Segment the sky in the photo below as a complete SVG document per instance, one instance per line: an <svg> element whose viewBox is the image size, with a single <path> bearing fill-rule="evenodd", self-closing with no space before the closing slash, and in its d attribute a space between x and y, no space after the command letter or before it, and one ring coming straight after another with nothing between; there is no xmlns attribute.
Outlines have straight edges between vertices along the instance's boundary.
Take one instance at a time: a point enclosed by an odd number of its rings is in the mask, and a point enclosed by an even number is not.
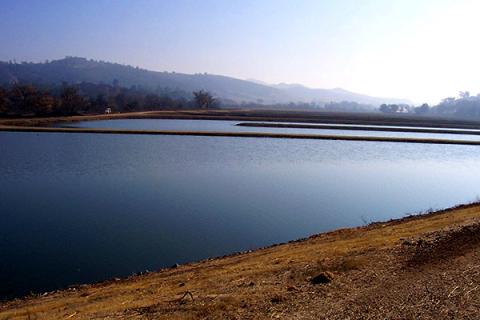
<svg viewBox="0 0 480 320"><path fill-rule="evenodd" d="M480 20L477 16L480 11L480 1L472 0L183 0L0 0L0 60L32 61L37 62L75 56L121 63L158 71L219 74L244 79L254 79L270 83L297 83L316 88L341 88L373 96L405 98L417 103L435 103L446 97L457 96L459 91L480 92Z"/></svg>

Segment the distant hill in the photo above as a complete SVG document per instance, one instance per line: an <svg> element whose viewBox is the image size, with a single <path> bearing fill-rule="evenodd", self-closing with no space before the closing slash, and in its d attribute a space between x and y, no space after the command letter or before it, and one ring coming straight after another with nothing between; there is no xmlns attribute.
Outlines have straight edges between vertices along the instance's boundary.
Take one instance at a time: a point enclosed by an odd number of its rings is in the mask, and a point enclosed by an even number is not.
<svg viewBox="0 0 480 320"><path fill-rule="evenodd" d="M352 101L365 104L371 104L377 106L382 103L408 103L408 101L396 99L386 99L371 97L346 91L342 89L312 89L299 85L270 85L256 81L248 81L225 76L205 74L186 74L171 72L156 72L130 66L107 62L90 60L77 57L69 57L44 63L14 63L0 62L0 85L14 82L29 83L40 85L56 85L66 82L72 84L84 82L112 84L115 80L119 85L124 87L137 86L150 90L166 89L190 92L201 89L209 91L221 99L236 102L251 102L268 104L277 103L300 102L317 102L321 103L347 101Z"/></svg>
<svg viewBox="0 0 480 320"><path fill-rule="evenodd" d="M301 101L312 101L333 102L350 101L362 104L368 104L376 106L380 105L384 103L389 104L412 104L411 102L405 99L383 98L369 96L348 91L340 88L330 89L313 89L297 84L283 84L273 85L273 87L280 89L294 99L304 99Z"/></svg>

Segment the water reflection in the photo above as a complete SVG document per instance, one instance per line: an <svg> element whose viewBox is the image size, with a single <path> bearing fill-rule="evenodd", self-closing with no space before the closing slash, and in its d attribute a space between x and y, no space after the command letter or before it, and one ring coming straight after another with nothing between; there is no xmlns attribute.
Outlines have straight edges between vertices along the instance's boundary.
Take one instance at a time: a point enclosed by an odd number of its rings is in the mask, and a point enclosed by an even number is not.
<svg viewBox="0 0 480 320"><path fill-rule="evenodd" d="M362 224L362 217L367 220L389 219L419 210L444 207L471 200L479 194L480 179L480 148L473 146L456 146L365 142L209 137L110 135L43 133L5 133L0 133L0 210L2 221L0 227L0 295L24 294L32 290L47 290L75 283L90 282L180 263L281 242L336 228Z"/></svg>

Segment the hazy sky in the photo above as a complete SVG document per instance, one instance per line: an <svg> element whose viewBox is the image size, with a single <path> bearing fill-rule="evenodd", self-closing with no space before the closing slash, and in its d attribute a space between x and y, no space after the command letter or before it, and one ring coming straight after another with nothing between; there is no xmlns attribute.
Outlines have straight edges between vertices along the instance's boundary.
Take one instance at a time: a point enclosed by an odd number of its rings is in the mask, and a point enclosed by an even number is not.
<svg viewBox="0 0 480 320"><path fill-rule="evenodd" d="M62 58L68 55L118 62L160 71L173 71L189 73L204 72L227 75L245 79L251 78L273 83L301 83L311 87L331 88L338 87L371 95L411 99L415 102L435 102L444 97L457 95L460 90L480 91L480 18L480 1L472 0L215 0L0 0L0 60L35 61Z"/></svg>

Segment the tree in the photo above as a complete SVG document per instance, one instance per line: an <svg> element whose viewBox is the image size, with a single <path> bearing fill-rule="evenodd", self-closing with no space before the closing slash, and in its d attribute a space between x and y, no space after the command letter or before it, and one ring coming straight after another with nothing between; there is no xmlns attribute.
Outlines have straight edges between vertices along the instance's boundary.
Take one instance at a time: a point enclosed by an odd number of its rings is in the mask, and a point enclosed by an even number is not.
<svg viewBox="0 0 480 320"><path fill-rule="evenodd" d="M456 99L453 97L450 97L442 99L441 103L439 104L447 105L451 105L455 103Z"/></svg>
<svg viewBox="0 0 480 320"><path fill-rule="evenodd" d="M401 111L401 109L399 105L395 104L382 104L379 109L381 112L386 113L395 113Z"/></svg>
<svg viewBox="0 0 480 320"><path fill-rule="evenodd" d="M201 109L207 109L214 105L216 101L216 99L207 91L200 90L200 91L193 92L195 102L197 106Z"/></svg>
<svg viewBox="0 0 480 320"><path fill-rule="evenodd" d="M414 111L417 114L424 114L428 113L430 108L428 104L426 103L425 103L420 106L415 108Z"/></svg>
<svg viewBox="0 0 480 320"><path fill-rule="evenodd" d="M91 109L96 112L102 113L108 106L108 102L103 94L97 94L96 98L95 99L91 99L90 102Z"/></svg>
<svg viewBox="0 0 480 320"><path fill-rule="evenodd" d="M33 110L34 113L37 114L42 115L46 115L51 114L55 110L57 106L56 99L46 92L42 92L36 97L35 102L32 106Z"/></svg>
<svg viewBox="0 0 480 320"><path fill-rule="evenodd" d="M116 107L117 110L121 111L125 111L127 103L128 103L126 94L125 93L123 89L121 92L117 94L114 98L114 103Z"/></svg>
<svg viewBox="0 0 480 320"><path fill-rule="evenodd" d="M127 102L124 109L129 112L131 112L139 109L139 102L135 100L134 100Z"/></svg>
<svg viewBox="0 0 480 320"><path fill-rule="evenodd" d="M6 90L1 87L0 88L0 114L6 114L7 112L7 94Z"/></svg>
<svg viewBox="0 0 480 320"><path fill-rule="evenodd" d="M15 84L8 93L8 97L10 104L9 110L13 112L19 114L28 114L34 112L36 101L39 95L38 90L34 87L30 85L25 85Z"/></svg>
<svg viewBox="0 0 480 320"><path fill-rule="evenodd" d="M51 84L47 86L38 87L31 85L17 83L8 88L0 86L0 114L19 115L72 115L82 113L103 113L108 106L118 111L131 111L188 108L196 107L205 108L210 108L217 103L210 93L203 91L195 92L196 99L192 99L192 94L182 91L159 87L153 92L147 88L133 86L129 88L121 87L114 87L109 84L96 84L85 82L79 83L73 86L65 82L60 85Z"/></svg>
<svg viewBox="0 0 480 320"><path fill-rule="evenodd" d="M470 96L470 92L468 91L460 91L459 94L460 98L464 99L468 99Z"/></svg>
<svg viewBox="0 0 480 320"><path fill-rule="evenodd" d="M85 98L80 95L77 88L72 86L65 85L62 89L60 96L61 108L60 112L66 115L78 114L82 110L86 107L87 103Z"/></svg>

